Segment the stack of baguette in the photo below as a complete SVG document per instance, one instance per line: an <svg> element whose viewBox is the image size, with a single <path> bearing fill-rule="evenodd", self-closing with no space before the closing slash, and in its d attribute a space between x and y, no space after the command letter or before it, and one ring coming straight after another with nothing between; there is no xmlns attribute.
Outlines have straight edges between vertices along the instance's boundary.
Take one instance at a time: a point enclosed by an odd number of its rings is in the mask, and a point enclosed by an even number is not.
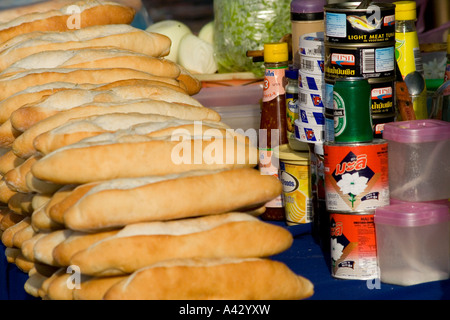
<svg viewBox="0 0 450 320"><path fill-rule="evenodd" d="M141 299L302 299L313 295L313 284L270 256L286 251L292 244L292 235L284 228L262 221L258 217L264 210L264 204L281 193L279 179L258 173L256 148L248 138L229 129L216 112L203 106L191 96L201 90L201 83L186 70L164 58L170 52L170 40L164 36L130 27L134 10L122 4L103 1L81 1L67 4L81 7L81 29L68 30L64 23L67 8L28 14L0 25L0 159L0 229L7 259L29 275L24 290L35 297L56 300Z"/></svg>

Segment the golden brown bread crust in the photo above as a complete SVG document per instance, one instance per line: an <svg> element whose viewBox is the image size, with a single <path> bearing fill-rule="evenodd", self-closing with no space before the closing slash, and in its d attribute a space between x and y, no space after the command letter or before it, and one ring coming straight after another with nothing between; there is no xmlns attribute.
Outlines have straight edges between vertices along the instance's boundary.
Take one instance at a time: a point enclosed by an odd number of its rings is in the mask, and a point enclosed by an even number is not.
<svg viewBox="0 0 450 320"><path fill-rule="evenodd" d="M17 193L12 197L8 203L8 208L17 213L22 215L29 216L33 212L32 201L35 195L34 193Z"/></svg>
<svg viewBox="0 0 450 320"><path fill-rule="evenodd" d="M164 266L151 266L140 270L111 287L103 297L107 300L273 300L277 299L284 300L295 300L309 298L313 293L313 286L310 281L293 273L287 266L280 262L264 259L245 260L228 262L224 261L216 264L205 265L190 263L186 265Z"/></svg>
<svg viewBox="0 0 450 320"><path fill-rule="evenodd" d="M33 32L17 36L10 40L0 46L0 70L4 70L14 63L30 55L41 52L57 50L69 50L82 48L101 47L114 47L129 50L151 56L156 57L161 57L167 55L170 49L171 42L169 38L161 34L148 32L125 24L120 25L107 25L87 27L78 30L62 32Z"/></svg>
<svg viewBox="0 0 450 320"><path fill-rule="evenodd" d="M12 147L13 152L18 156L26 159L36 153L33 143L35 138L40 134L55 128L63 124L72 119L104 114L122 112L131 112L172 116L180 119L220 121L220 115L211 109L202 107L195 107L162 101L152 100L135 100L123 102L109 103L100 103L89 105L85 105L60 112L37 123L14 140Z"/></svg>
<svg viewBox="0 0 450 320"><path fill-rule="evenodd" d="M2 177L0 181L0 203L2 203L6 204L10 201L11 197L15 195L18 192L11 190L11 189L6 183L4 177Z"/></svg>
<svg viewBox="0 0 450 320"><path fill-rule="evenodd" d="M25 160L25 159L17 157L11 150L4 154L4 155L0 156L0 175L4 175L9 171L22 164Z"/></svg>
<svg viewBox="0 0 450 320"><path fill-rule="evenodd" d="M26 218L26 216L19 214L18 214L7 208L2 207L2 214L0 224L0 231L4 231L10 227L14 226L22 220Z"/></svg>
<svg viewBox="0 0 450 320"><path fill-rule="evenodd" d="M29 13L22 17L17 18L7 23L0 31L0 42L4 42L16 36L36 31L67 31L71 28L69 21L75 12L69 11L71 4L58 10L54 10L41 13ZM94 0L87 0L72 3L81 10L79 18L80 28L97 25L120 24L129 24L133 21L135 13L134 9L111 3L100 3Z"/></svg>
<svg viewBox="0 0 450 320"><path fill-rule="evenodd" d="M88 279L81 281L80 288L73 291L73 300L102 300L105 293L114 285L120 281L125 279L125 276L118 276L114 277L89 277Z"/></svg>
<svg viewBox="0 0 450 320"><path fill-rule="evenodd" d="M120 227L132 223L183 218L201 215L209 215L239 210L246 207L265 203L281 193L281 183L273 176L261 175L256 169L236 169L217 172L212 171L203 175L182 177L125 189L113 188L96 192L92 189L73 205L64 212L64 222L67 227L76 230L85 231Z"/></svg>
<svg viewBox="0 0 450 320"><path fill-rule="evenodd" d="M228 213L218 215L206 216L176 221L145 223L131 226L136 230L130 231L130 225L115 235L93 244L85 250L78 251L70 260L70 265L77 265L83 274L95 276L107 276L129 274L139 269L162 261L180 258L219 258L232 257L236 258L265 257L277 254L289 248L293 240L290 232L281 227L265 223L244 213Z"/></svg>
<svg viewBox="0 0 450 320"><path fill-rule="evenodd" d="M42 156L35 155L27 159L23 163L11 170L7 172L4 176L5 181L11 190L18 192L26 193L30 192L30 191L26 183L26 174L31 170L31 166Z"/></svg>
<svg viewBox="0 0 450 320"><path fill-rule="evenodd" d="M11 226L4 230L2 236L1 240L6 247L14 247L13 239L16 233L17 233L21 230L31 225L31 221L30 217L25 217L17 223Z"/></svg>
<svg viewBox="0 0 450 320"><path fill-rule="evenodd" d="M47 234L43 237L37 240L33 248L34 252L34 259L39 262L52 266L58 267L59 265L53 257L53 249L60 243L69 237L73 231L66 229L59 230L53 231Z"/></svg>

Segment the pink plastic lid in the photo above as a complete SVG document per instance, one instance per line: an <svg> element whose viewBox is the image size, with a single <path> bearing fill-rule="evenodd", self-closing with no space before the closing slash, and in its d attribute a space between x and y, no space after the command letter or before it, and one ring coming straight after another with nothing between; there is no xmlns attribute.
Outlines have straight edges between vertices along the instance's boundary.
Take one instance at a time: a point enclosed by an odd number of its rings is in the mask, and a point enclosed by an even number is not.
<svg viewBox="0 0 450 320"><path fill-rule="evenodd" d="M383 139L404 143L417 143L446 140L450 140L450 122L434 119L425 119L423 120L418 120L402 121L386 123L384 126L383 135Z"/></svg>
<svg viewBox="0 0 450 320"><path fill-rule="evenodd" d="M421 226L440 223L450 221L450 215L448 206L428 203L403 203L401 204L396 204L377 208L375 211L374 220L375 224L382 224L406 227L410 227Z"/></svg>
<svg viewBox="0 0 450 320"><path fill-rule="evenodd" d="M401 200L393 198L390 198L390 203L391 205L398 204L416 204L416 205L421 203L432 204L445 205L449 207L450 209L450 199L435 200L431 201L417 202L413 202Z"/></svg>

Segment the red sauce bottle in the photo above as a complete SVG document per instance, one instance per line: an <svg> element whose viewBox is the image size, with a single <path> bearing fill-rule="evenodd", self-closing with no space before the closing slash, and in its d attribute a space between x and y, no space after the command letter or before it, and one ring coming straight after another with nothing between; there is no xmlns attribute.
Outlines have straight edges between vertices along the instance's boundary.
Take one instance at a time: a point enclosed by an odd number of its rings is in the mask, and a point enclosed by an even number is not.
<svg viewBox="0 0 450 320"><path fill-rule="evenodd" d="M285 87L287 83L285 76L285 71L288 67L288 58L289 60L288 46L286 42L280 43L269 43L264 45L264 53L265 71L264 86L261 115L259 142L259 169L262 174L272 175L278 177L279 168L277 159L272 156L274 150L277 146L288 143L287 134L286 105L286 96ZM266 210L260 217L264 220L269 220L280 221L285 220L285 213L281 195L265 204Z"/></svg>

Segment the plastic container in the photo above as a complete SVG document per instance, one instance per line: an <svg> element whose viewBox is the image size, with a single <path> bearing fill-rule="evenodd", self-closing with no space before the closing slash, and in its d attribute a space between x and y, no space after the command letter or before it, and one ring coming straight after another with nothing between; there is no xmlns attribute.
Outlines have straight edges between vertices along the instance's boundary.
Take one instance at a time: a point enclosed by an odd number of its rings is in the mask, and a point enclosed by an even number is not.
<svg viewBox="0 0 450 320"><path fill-rule="evenodd" d="M376 232L378 265L380 269L380 280L385 283L407 286L433 281L448 279L450 275L450 216L447 206L432 204L397 204L376 208L374 220Z"/></svg>
<svg viewBox="0 0 450 320"><path fill-rule="evenodd" d="M450 199L450 167L449 163L450 155L450 123L440 120L426 119L422 120L403 121L386 123L384 127L383 138L388 141L389 164L389 185L391 197L400 200L416 202Z"/></svg>

